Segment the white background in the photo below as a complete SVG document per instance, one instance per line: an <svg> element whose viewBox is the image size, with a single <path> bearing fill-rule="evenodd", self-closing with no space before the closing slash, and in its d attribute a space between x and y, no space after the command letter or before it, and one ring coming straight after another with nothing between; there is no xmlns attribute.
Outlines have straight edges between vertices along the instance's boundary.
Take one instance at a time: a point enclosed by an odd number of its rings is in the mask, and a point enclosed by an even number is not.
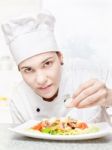
<svg viewBox="0 0 112 150"><path fill-rule="evenodd" d="M49 10L55 15L56 19L56 34L58 42L62 48L67 48L69 54L73 52L72 56L76 57L74 56L87 57L85 58L91 57L96 60L100 59L112 64L112 58L111 60L112 54L112 1L110 0L44 0L43 4L44 8ZM93 56L97 53L97 57Z"/></svg>

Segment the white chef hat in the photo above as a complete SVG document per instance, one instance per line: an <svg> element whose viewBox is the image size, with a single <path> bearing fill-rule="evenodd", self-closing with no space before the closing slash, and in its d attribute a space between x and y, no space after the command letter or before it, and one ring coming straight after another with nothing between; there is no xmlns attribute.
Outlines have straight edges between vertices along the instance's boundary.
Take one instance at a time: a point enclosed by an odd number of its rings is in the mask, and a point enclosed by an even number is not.
<svg viewBox="0 0 112 150"><path fill-rule="evenodd" d="M58 51L58 49L56 41L54 35L54 30L53 32L54 27L55 19L53 15L48 12L42 11L36 16L24 16L17 18L15 18L3 24L2 25L2 29L6 39L6 41L9 46L9 48L17 64L17 65L24 60L38 54L43 53L49 51Z"/></svg>

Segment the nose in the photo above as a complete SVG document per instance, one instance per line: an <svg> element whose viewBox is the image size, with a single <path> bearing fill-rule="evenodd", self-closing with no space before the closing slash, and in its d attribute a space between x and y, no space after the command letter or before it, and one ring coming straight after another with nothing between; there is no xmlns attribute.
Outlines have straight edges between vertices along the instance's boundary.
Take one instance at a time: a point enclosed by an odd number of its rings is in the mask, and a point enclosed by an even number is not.
<svg viewBox="0 0 112 150"><path fill-rule="evenodd" d="M47 75L46 77L45 73L40 73L36 74L36 80L37 84L42 85L46 83L47 81Z"/></svg>

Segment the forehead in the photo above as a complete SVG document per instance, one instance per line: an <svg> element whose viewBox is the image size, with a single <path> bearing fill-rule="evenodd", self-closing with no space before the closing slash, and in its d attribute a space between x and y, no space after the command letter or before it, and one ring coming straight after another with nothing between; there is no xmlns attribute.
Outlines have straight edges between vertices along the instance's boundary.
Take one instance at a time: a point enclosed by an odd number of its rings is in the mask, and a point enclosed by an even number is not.
<svg viewBox="0 0 112 150"><path fill-rule="evenodd" d="M45 52L47 53L43 53L32 57L25 60L19 64L19 67L25 66L29 66L37 64L40 64L47 59L54 58L52 57L56 56L56 52Z"/></svg>

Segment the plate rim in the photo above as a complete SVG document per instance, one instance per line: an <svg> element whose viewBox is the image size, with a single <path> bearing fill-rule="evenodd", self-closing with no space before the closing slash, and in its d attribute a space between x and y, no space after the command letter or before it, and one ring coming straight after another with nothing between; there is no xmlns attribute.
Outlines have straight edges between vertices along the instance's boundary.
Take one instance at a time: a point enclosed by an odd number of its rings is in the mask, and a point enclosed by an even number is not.
<svg viewBox="0 0 112 150"><path fill-rule="evenodd" d="M90 124L93 125L98 126L101 130L97 132L93 133L86 134L74 135L54 135L46 134L37 131L34 133L35 132L30 132L26 130L24 130L39 122L41 121L34 120L30 120L26 122L13 128L9 128L9 130L19 134L23 136L34 138L40 139L53 140L85 140L100 138L108 135L111 134L112 127L110 126L108 122L92 123ZM106 129L102 129L104 128L105 125L106 127ZM38 134L36 133L38 132Z"/></svg>

